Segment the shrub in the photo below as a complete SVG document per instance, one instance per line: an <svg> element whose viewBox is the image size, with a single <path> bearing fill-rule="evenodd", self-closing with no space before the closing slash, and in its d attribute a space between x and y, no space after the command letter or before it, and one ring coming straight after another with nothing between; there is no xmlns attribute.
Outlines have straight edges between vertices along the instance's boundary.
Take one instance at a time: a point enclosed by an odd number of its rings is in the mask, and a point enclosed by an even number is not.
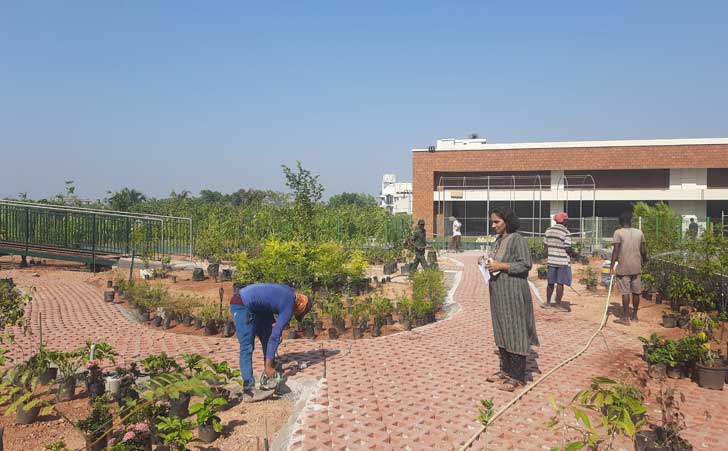
<svg viewBox="0 0 728 451"><path fill-rule="evenodd" d="M413 300L416 302L423 302L431 305L433 309L437 310L441 307L447 295L447 290L444 284L444 277L442 272L432 269L422 271L411 274L413 286Z"/></svg>

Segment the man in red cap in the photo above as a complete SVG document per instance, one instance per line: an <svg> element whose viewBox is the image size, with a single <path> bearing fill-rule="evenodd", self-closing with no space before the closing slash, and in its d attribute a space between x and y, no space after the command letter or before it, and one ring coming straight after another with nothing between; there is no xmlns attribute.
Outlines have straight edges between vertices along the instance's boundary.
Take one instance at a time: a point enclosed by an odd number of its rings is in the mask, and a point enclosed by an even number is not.
<svg viewBox="0 0 728 451"><path fill-rule="evenodd" d="M551 301L555 286L556 288L556 301L554 305L558 308L564 311L570 311L570 305L562 303L564 289L564 285L571 286L572 276L570 265L570 258L568 253L571 248L571 242L570 233L565 224L568 219L568 214L565 212L561 212L554 215L555 224L547 229L544 236L544 241L545 251L547 255L547 300L541 307L548 308L551 306Z"/></svg>

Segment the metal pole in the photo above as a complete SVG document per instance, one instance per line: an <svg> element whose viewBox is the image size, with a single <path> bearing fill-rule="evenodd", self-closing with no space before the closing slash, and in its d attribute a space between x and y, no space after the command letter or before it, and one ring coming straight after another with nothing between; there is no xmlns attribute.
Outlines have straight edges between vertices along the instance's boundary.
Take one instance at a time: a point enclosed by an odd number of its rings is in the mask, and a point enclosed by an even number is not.
<svg viewBox="0 0 728 451"><path fill-rule="evenodd" d="M25 251L26 257L27 257L29 250L29 245L30 225L30 217L29 212L30 214L30 210L27 206L26 209L26 242Z"/></svg>
<svg viewBox="0 0 728 451"><path fill-rule="evenodd" d="M92 273L95 273L96 265L96 241L97 237L96 230L96 214L93 214L92 217Z"/></svg>
<svg viewBox="0 0 728 451"><path fill-rule="evenodd" d="M189 222L190 220L189 231L189 260L192 261L192 220L190 217Z"/></svg>

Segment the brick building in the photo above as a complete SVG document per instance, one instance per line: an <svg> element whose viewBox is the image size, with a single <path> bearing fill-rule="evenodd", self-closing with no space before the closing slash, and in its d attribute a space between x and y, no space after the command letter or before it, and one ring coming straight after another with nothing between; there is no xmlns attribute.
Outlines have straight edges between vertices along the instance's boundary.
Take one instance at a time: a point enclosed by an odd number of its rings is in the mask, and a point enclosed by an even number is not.
<svg viewBox="0 0 728 451"><path fill-rule="evenodd" d="M722 220L723 211L728 215L728 138L713 139L686 139L489 144L483 139L442 139L429 148L412 150L413 172L413 217L426 219L429 236L449 235L449 216L456 216L462 223L466 237L488 234L487 211L497 205L510 205L522 219L523 230L539 231L548 226L550 215L565 209L572 218L616 217L636 201L656 202L665 201L680 214Z"/></svg>

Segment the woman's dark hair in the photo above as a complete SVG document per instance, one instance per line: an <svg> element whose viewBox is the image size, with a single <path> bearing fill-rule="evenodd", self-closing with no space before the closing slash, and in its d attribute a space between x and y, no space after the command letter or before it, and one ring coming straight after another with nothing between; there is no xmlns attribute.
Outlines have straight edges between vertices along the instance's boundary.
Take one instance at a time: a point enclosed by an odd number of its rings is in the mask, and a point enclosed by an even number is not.
<svg viewBox="0 0 728 451"><path fill-rule="evenodd" d="M620 225L627 227L631 227L632 223L633 215L632 217L632 212L628 211L627 211L620 213L620 217L619 219Z"/></svg>
<svg viewBox="0 0 728 451"><path fill-rule="evenodd" d="M493 207L489 213L489 217L494 214L501 218L506 224L506 229L507 233L512 233L517 231L520 226L518 217L514 213L511 208L507 207Z"/></svg>

